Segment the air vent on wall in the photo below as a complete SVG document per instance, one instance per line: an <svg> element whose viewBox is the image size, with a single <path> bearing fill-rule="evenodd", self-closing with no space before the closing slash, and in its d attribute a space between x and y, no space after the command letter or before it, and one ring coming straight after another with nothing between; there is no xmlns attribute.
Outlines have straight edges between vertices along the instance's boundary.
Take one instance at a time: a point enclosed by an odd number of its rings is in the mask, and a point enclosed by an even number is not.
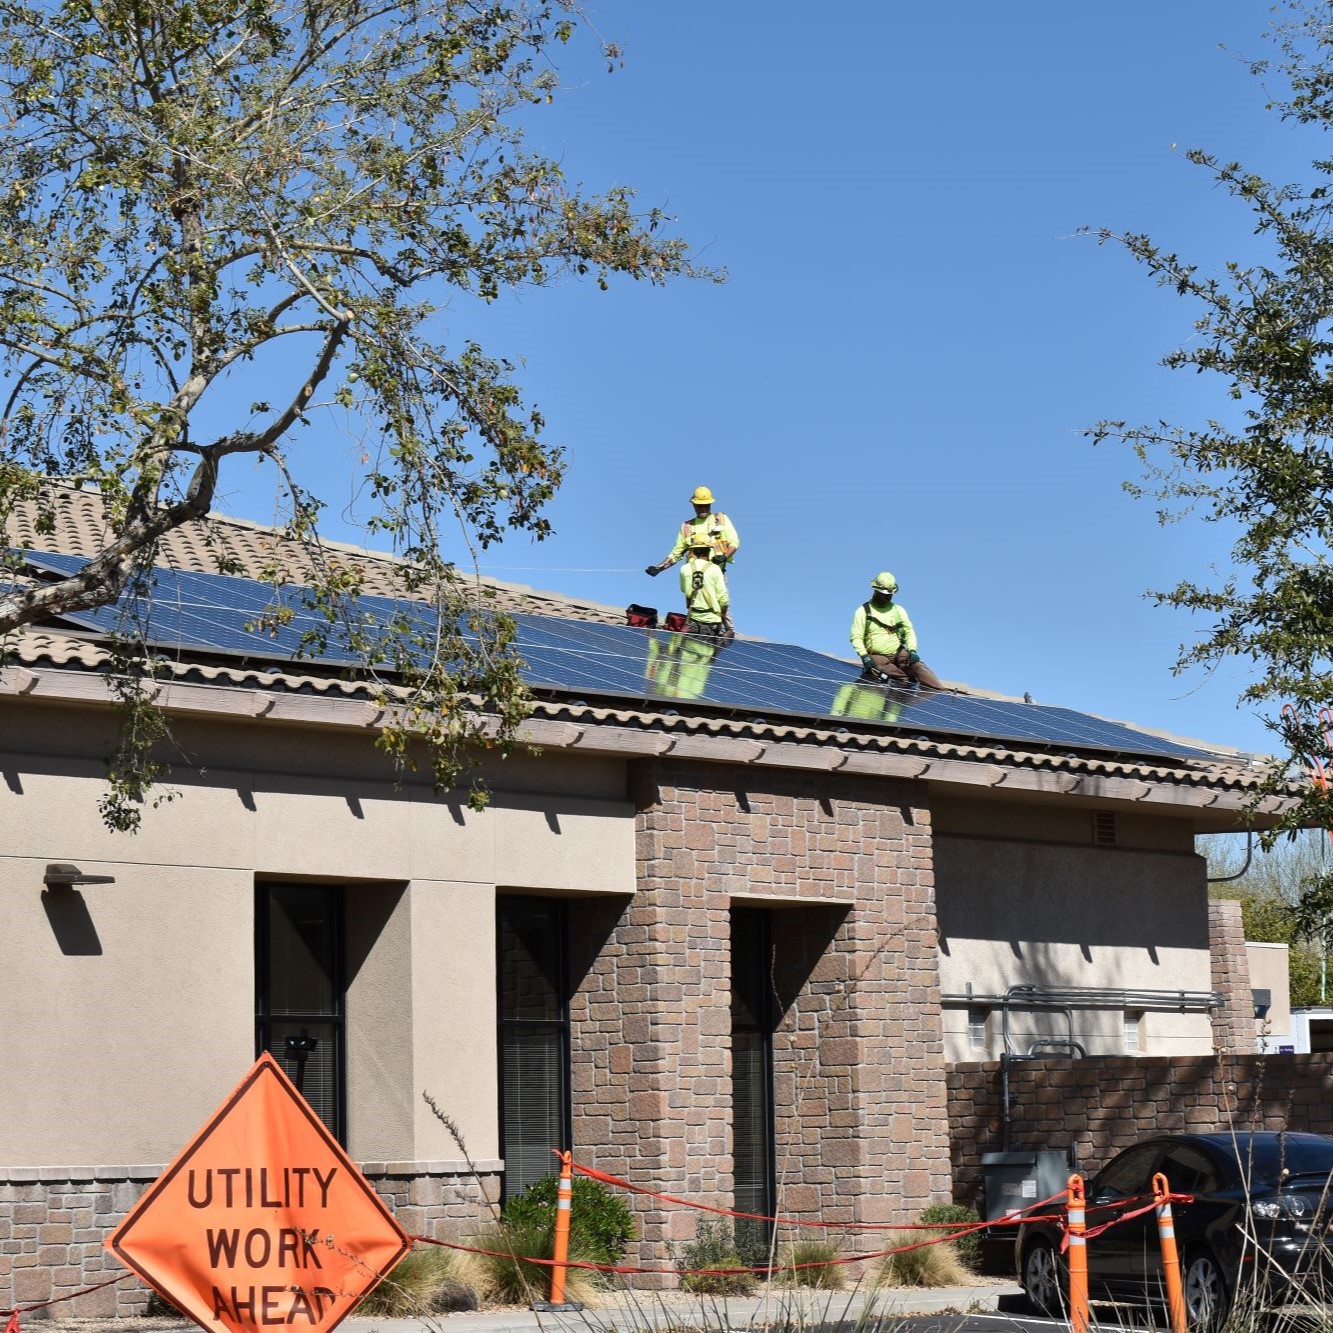
<svg viewBox="0 0 1333 1333"><path fill-rule="evenodd" d="M1115 846L1117 841L1116 828L1116 813L1107 811L1093 812L1093 844L1099 846Z"/></svg>

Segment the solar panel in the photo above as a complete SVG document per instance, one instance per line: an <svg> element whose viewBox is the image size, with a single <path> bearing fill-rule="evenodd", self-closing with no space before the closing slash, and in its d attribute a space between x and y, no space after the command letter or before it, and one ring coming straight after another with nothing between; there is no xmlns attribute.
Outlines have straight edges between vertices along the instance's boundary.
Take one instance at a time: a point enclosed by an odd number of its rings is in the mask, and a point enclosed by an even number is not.
<svg viewBox="0 0 1333 1333"><path fill-rule="evenodd" d="M739 640L724 646L703 637L520 613L513 616L525 682L535 691L604 699L673 701L761 718L820 719L914 735L942 735L990 743L1010 743L1131 755L1208 759L1206 752L1069 709L984 699L969 695L892 688L860 681L856 664L795 645ZM434 612L422 603L362 595L347 625L313 608L310 589L272 586L247 578L155 568L149 596L126 594L116 605L63 614L63 620L96 633L133 632L156 648L350 667L363 664L394 618L403 619L429 637ZM86 562L81 556L24 552L30 567L63 576L77 572Z"/></svg>

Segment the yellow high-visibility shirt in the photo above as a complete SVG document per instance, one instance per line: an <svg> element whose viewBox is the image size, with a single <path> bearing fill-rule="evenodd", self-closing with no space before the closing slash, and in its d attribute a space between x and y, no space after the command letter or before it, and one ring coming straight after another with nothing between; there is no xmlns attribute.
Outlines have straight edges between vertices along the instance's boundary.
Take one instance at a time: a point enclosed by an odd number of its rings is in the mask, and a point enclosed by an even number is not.
<svg viewBox="0 0 1333 1333"><path fill-rule="evenodd" d="M729 594L722 570L709 559L692 556L681 566L680 587L685 596L687 616L702 623L718 623L729 606Z"/></svg>
<svg viewBox="0 0 1333 1333"><path fill-rule="evenodd" d="M735 527L724 513L709 513L701 517L695 516L682 523L675 543L663 563L669 565L675 564L690 548L690 540L699 535L701 528L708 539L712 556L725 556L729 563L741 544Z"/></svg>
<svg viewBox="0 0 1333 1333"><path fill-rule="evenodd" d="M884 609L877 608L863 604L857 608L851 625L850 640L858 659L868 653L892 656L901 648L917 651L917 638L909 616L896 602Z"/></svg>

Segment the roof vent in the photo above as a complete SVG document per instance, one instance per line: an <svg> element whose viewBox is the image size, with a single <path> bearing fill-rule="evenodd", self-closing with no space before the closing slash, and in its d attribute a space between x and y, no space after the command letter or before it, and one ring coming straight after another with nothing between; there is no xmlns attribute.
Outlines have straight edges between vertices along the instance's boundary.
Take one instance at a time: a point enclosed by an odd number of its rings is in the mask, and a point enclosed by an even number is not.
<svg viewBox="0 0 1333 1333"><path fill-rule="evenodd" d="M1093 822L1092 837L1093 845L1100 846L1115 846L1117 842L1116 813L1108 811L1095 811L1092 817Z"/></svg>

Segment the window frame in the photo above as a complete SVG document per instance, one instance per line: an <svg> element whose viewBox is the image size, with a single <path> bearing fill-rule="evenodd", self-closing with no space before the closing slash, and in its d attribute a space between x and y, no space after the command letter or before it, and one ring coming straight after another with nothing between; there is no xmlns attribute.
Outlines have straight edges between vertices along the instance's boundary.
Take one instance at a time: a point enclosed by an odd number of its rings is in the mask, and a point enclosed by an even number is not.
<svg viewBox="0 0 1333 1333"><path fill-rule="evenodd" d="M780 1016L769 973L763 973L768 984L761 983L747 1007L754 1010L754 1023L736 1024L736 952L737 918L754 920L758 938L755 947L758 953L769 960L770 968L774 959L774 926L772 909L733 904L730 911L729 948L732 972L731 1035L733 1042L737 1034L760 1037L762 1091L766 1116L762 1190L766 1200L755 1211L771 1215L775 1211L777 1191L777 1113L774 1084L775 1044L774 1039ZM765 1243L771 1240L771 1223L748 1223L765 1234ZM732 1127L734 1143L736 1099L733 1062L733 1086L731 1094ZM740 1209L740 1201L735 1198L733 1184L733 1205ZM733 1156L733 1178L736 1170Z"/></svg>
<svg viewBox="0 0 1333 1333"><path fill-rule="evenodd" d="M557 1032L561 1076L560 1103L557 1109L561 1150L573 1151L573 1120L571 1050L571 1003L568 906L564 899L513 892L501 892L496 895L495 938L497 1123L500 1157L505 1160L506 1131L505 1062L504 1032L520 1028L555 1028ZM507 903L540 904L552 912L551 928L556 937L556 981L558 1017L550 1019L506 1019L503 1013L504 982L503 913ZM500 1203L502 1207L516 1193L509 1186L510 1173L507 1163L500 1179ZM550 1174L555 1174L556 1166L553 1158Z"/></svg>
<svg viewBox="0 0 1333 1333"><path fill-rule="evenodd" d="M332 1026L334 1035L333 1124L327 1127L339 1143L346 1146L348 1140L347 1099L347 1006L346 911L345 890L341 885L265 880L256 882L254 895L255 1025L256 1056L270 1049L273 1024L326 1024ZM272 892L284 889L316 889L325 893L332 910L330 988L333 1000L333 1013L326 1013L313 1010L273 1015L270 989L271 955L270 913Z"/></svg>

